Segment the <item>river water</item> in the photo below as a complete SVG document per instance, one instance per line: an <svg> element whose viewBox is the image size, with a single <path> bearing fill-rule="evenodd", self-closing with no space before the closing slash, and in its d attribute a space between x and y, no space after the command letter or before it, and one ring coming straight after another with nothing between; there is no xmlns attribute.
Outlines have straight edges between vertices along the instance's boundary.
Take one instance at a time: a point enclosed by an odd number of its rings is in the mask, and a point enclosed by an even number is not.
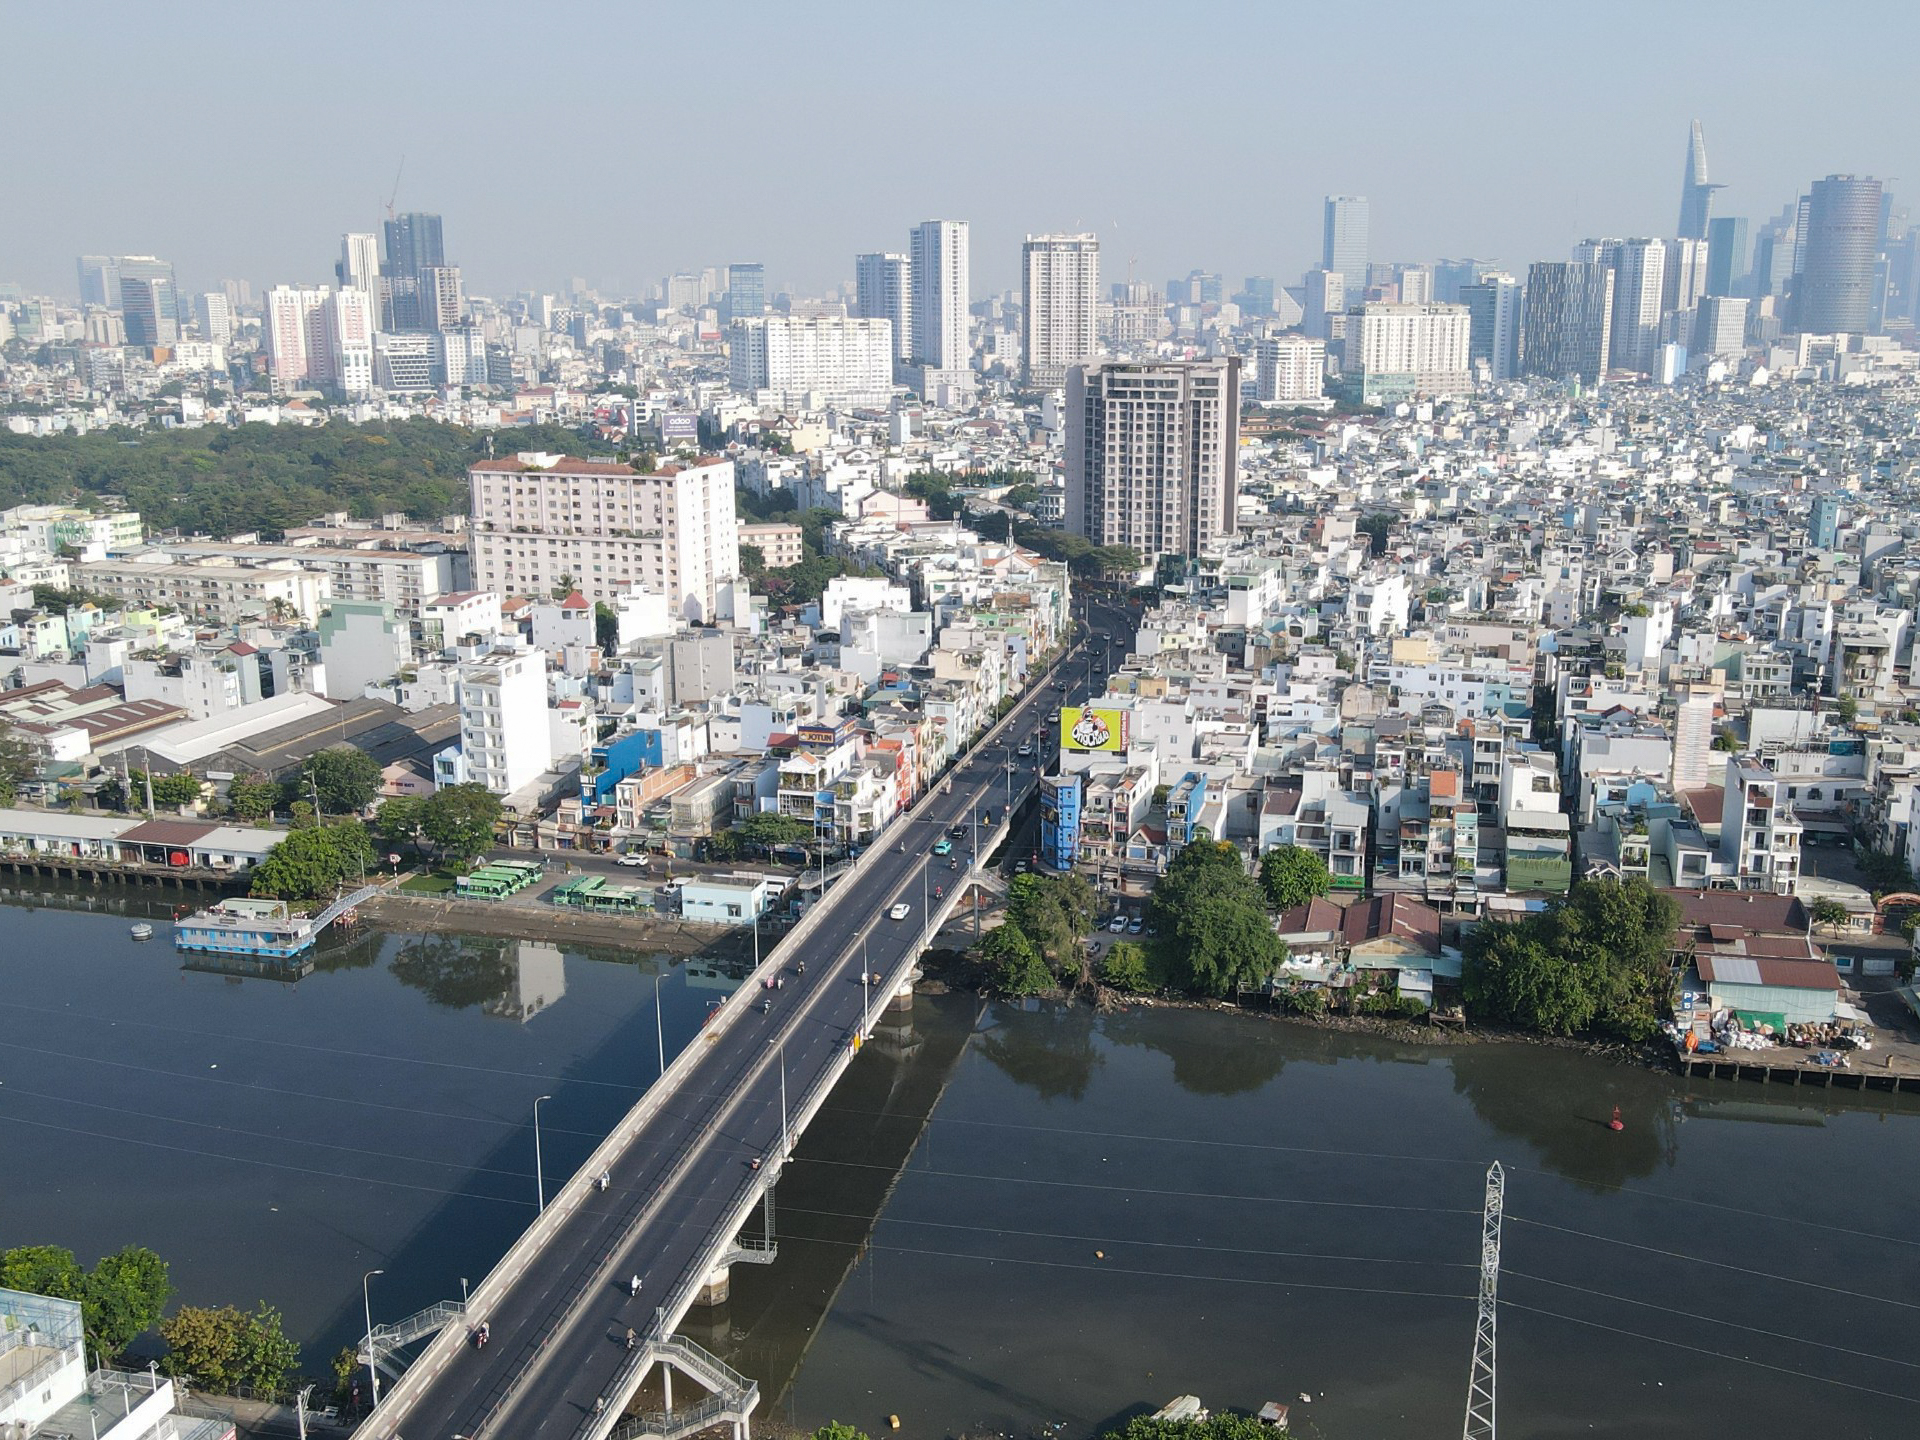
<svg viewBox="0 0 1920 1440"><path fill-rule="evenodd" d="M729 1306L691 1316L687 1332L762 1381L762 1418L809 1428L835 1417L877 1434L898 1413L904 1435L1087 1433L1188 1391L1217 1408L1291 1402L1296 1432L1349 1440L1450 1434L1461 1424L1473 1334L1486 1166L1499 1159L1508 1177L1499 1317L1500 1419L1510 1435L1640 1437L1688 1428L1891 1437L1920 1434L1920 1368L1903 1337L1920 1304L1920 1105L1676 1079L1576 1053L1514 1045L1415 1047L1240 1016L1154 1009L1115 1015L947 996L888 1022L807 1136L777 1198L778 1263L736 1268ZM360 1273L371 1268L376 1323L449 1296L487 1267L534 1211L531 1103L540 1094L545 1174L569 1172L658 1068L652 975L663 967L661 1030L669 1058L734 980L713 966L493 940L372 933L324 942L316 971L295 984L193 972L164 943L127 940L129 916L14 906L0 910L0 1243L65 1243L87 1259L129 1242L166 1254L186 1301L278 1304L314 1369L362 1329Z"/></svg>

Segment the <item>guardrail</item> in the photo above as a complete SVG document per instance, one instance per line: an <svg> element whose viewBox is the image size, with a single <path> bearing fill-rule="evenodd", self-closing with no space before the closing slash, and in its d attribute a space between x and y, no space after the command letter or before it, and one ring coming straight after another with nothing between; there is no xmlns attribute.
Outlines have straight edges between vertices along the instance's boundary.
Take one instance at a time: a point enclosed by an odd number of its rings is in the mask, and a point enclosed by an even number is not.
<svg viewBox="0 0 1920 1440"><path fill-rule="evenodd" d="M820 922L827 906L818 902L770 948L759 967L712 1011L702 1032L680 1052L596 1150L561 1187L543 1213L521 1235L469 1295L464 1313L482 1318L539 1255L553 1235L595 1190L593 1178L610 1167L707 1056L711 1038L749 1011L760 980L775 972ZM401 1376L355 1434L369 1440L393 1440L402 1417L423 1390L441 1374L465 1344L465 1335L444 1329ZM1059 667L1068 652L1064 649L1030 681L1027 694L975 740L970 751L995 741L1043 679ZM691 1293L705 1282L705 1271L699 1267L674 1292L674 1324L690 1303ZM492 1405L475 1433L482 1436L518 1388L528 1367L523 1367ZM752 1063L718 1100L720 1110L731 1106L756 1072ZM858 878L882 851L876 845L848 864L843 878ZM810 1098L844 1073L848 1051L808 1089ZM531 1359L543 1354L566 1320L566 1310L535 1347ZM696 1147L692 1141L676 1150L670 1169L677 1171ZM928 806L941 791L932 785L903 819ZM715 1233L729 1243L744 1221L744 1215ZM570 1287L562 1303L568 1308L587 1282L584 1278ZM760 1185L750 1180L743 1188L749 1206L758 1196ZM674 1175L651 1198L641 1197L635 1215L670 1187ZM991 789L990 780L980 787L979 796ZM817 1099L806 1114L818 1112ZM872 1019L864 1014L862 1032Z"/></svg>

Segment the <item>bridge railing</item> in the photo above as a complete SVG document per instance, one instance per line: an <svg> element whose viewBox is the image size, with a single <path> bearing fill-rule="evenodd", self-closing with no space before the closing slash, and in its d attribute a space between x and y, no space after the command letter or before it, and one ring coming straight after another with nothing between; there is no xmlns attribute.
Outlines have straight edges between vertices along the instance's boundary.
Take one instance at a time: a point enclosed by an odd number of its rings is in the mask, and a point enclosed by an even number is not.
<svg viewBox="0 0 1920 1440"><path fill-rule="evenodd" d="M702 1032L680 1052L585 1163L562 1186L540 1216L526 1229L469 1295L466 1313L482 1319L541 1253L552 1236L594 1190L593 1177L613 1166L635 1137L707 1057L711 1038L748 1012L762 979L777 972L787 955L802 946L828 909L824 903L811 906L796 926L775 942L756 971L712 1011ZM355 1434L365 1440L392 1440L411 1406L461 1351L465 1334L443 1330L390 1389ZM856 879L870 868L880 848L874 846L849 863L843 879ZM991 742L1005 729L1016 711L1010 710L978 737L971 749ZM1058 666L1064 649L1032 676L1029 691ZM698 1273L682 1281L686 1302L706 1277ZM719 1105L729 1104L745 1081L744 1077L728 1087ZM940 792L931 786L913 809L920 810ZM844 1069L845 1056L828 1070L835 1080ZM510 1387L489 1413L491 1418L517 1386ZM691 1150L691 1144L676 1153L676 1165ZM551 1341L551 1332L539 1342L542 1349ZM749 1196L757 1194L757 1186L747 1185ZM738 1228L737 1224L725 1233L728 1240Z"/></svg>

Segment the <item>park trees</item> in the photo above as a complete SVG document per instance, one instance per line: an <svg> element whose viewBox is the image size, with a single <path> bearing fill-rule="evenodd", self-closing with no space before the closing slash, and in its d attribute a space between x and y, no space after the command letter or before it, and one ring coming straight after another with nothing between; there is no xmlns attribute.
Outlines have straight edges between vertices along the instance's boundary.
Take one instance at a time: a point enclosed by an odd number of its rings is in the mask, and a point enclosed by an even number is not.
<svg viewBox="0 0 1920 1440"><path fill-rule="evenodd" d="M377 863L365 825L356 820L345 820L322 826L294 830L272 848L254 869L251 891L254 895L293 902L314 900L334 894L345 882L359 878Z"/></svg>
<svg viewBox="0 0 1920 1440"><path fill-rule="evenodd" d="M380 765L364 751L350 746L338 746L322 750L310 757L302 773L300 789L317 795L321 814L357 815L366 809L378 792L381 781Z"/></svg>
<svg viewBox="0 0 1920 1440"><path fill-rule="evenodd" d="M229 1394L243 1386L262 1391L276 1391L298 1363L299 1347L285 1335L279 1311L263 1303L247 1314L232 1306L212 1307L183 1306L159 1326L170 1350L162 1363L170 1375L191 1374L203 1388Z"/></svg>
<svg viewBox="0 0 1920 1440"><path fill-rule="evenodd" d="M1286 845L1270 849L1262 856L1259 879L1268 904L1277 909L1290 909L1329 892L1331 879L1326 865L1315 852L1297 845Z"/></svg>
<svg viewBox="0 0 1920 1440"><path fill-rule="evenodd" d="M420 831L442 857L468 863L492 845L502 810L500 799L476 781L439 789L426 800L421 817Z"/></svg>

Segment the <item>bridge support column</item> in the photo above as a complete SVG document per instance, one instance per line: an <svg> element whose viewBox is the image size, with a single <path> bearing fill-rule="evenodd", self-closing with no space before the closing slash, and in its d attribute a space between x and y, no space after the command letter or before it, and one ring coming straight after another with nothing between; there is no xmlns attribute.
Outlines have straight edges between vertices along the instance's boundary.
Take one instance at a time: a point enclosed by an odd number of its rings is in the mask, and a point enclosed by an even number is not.
<svg viewBox="0 0 1920 1440"><path fill-rule="evenodd" d="M906 1011L912 1008L914 995L912 979L908 977L889 999L888 1008L894 1011Z"/></svg>
<svg viewBox="0 0 1920 1440"><path fill-rule="evenodd" d="M695 1299L694 1304L711 1307L726 1303L730 1297L730 1265L723 1264L712 1270Z"/></svg>

